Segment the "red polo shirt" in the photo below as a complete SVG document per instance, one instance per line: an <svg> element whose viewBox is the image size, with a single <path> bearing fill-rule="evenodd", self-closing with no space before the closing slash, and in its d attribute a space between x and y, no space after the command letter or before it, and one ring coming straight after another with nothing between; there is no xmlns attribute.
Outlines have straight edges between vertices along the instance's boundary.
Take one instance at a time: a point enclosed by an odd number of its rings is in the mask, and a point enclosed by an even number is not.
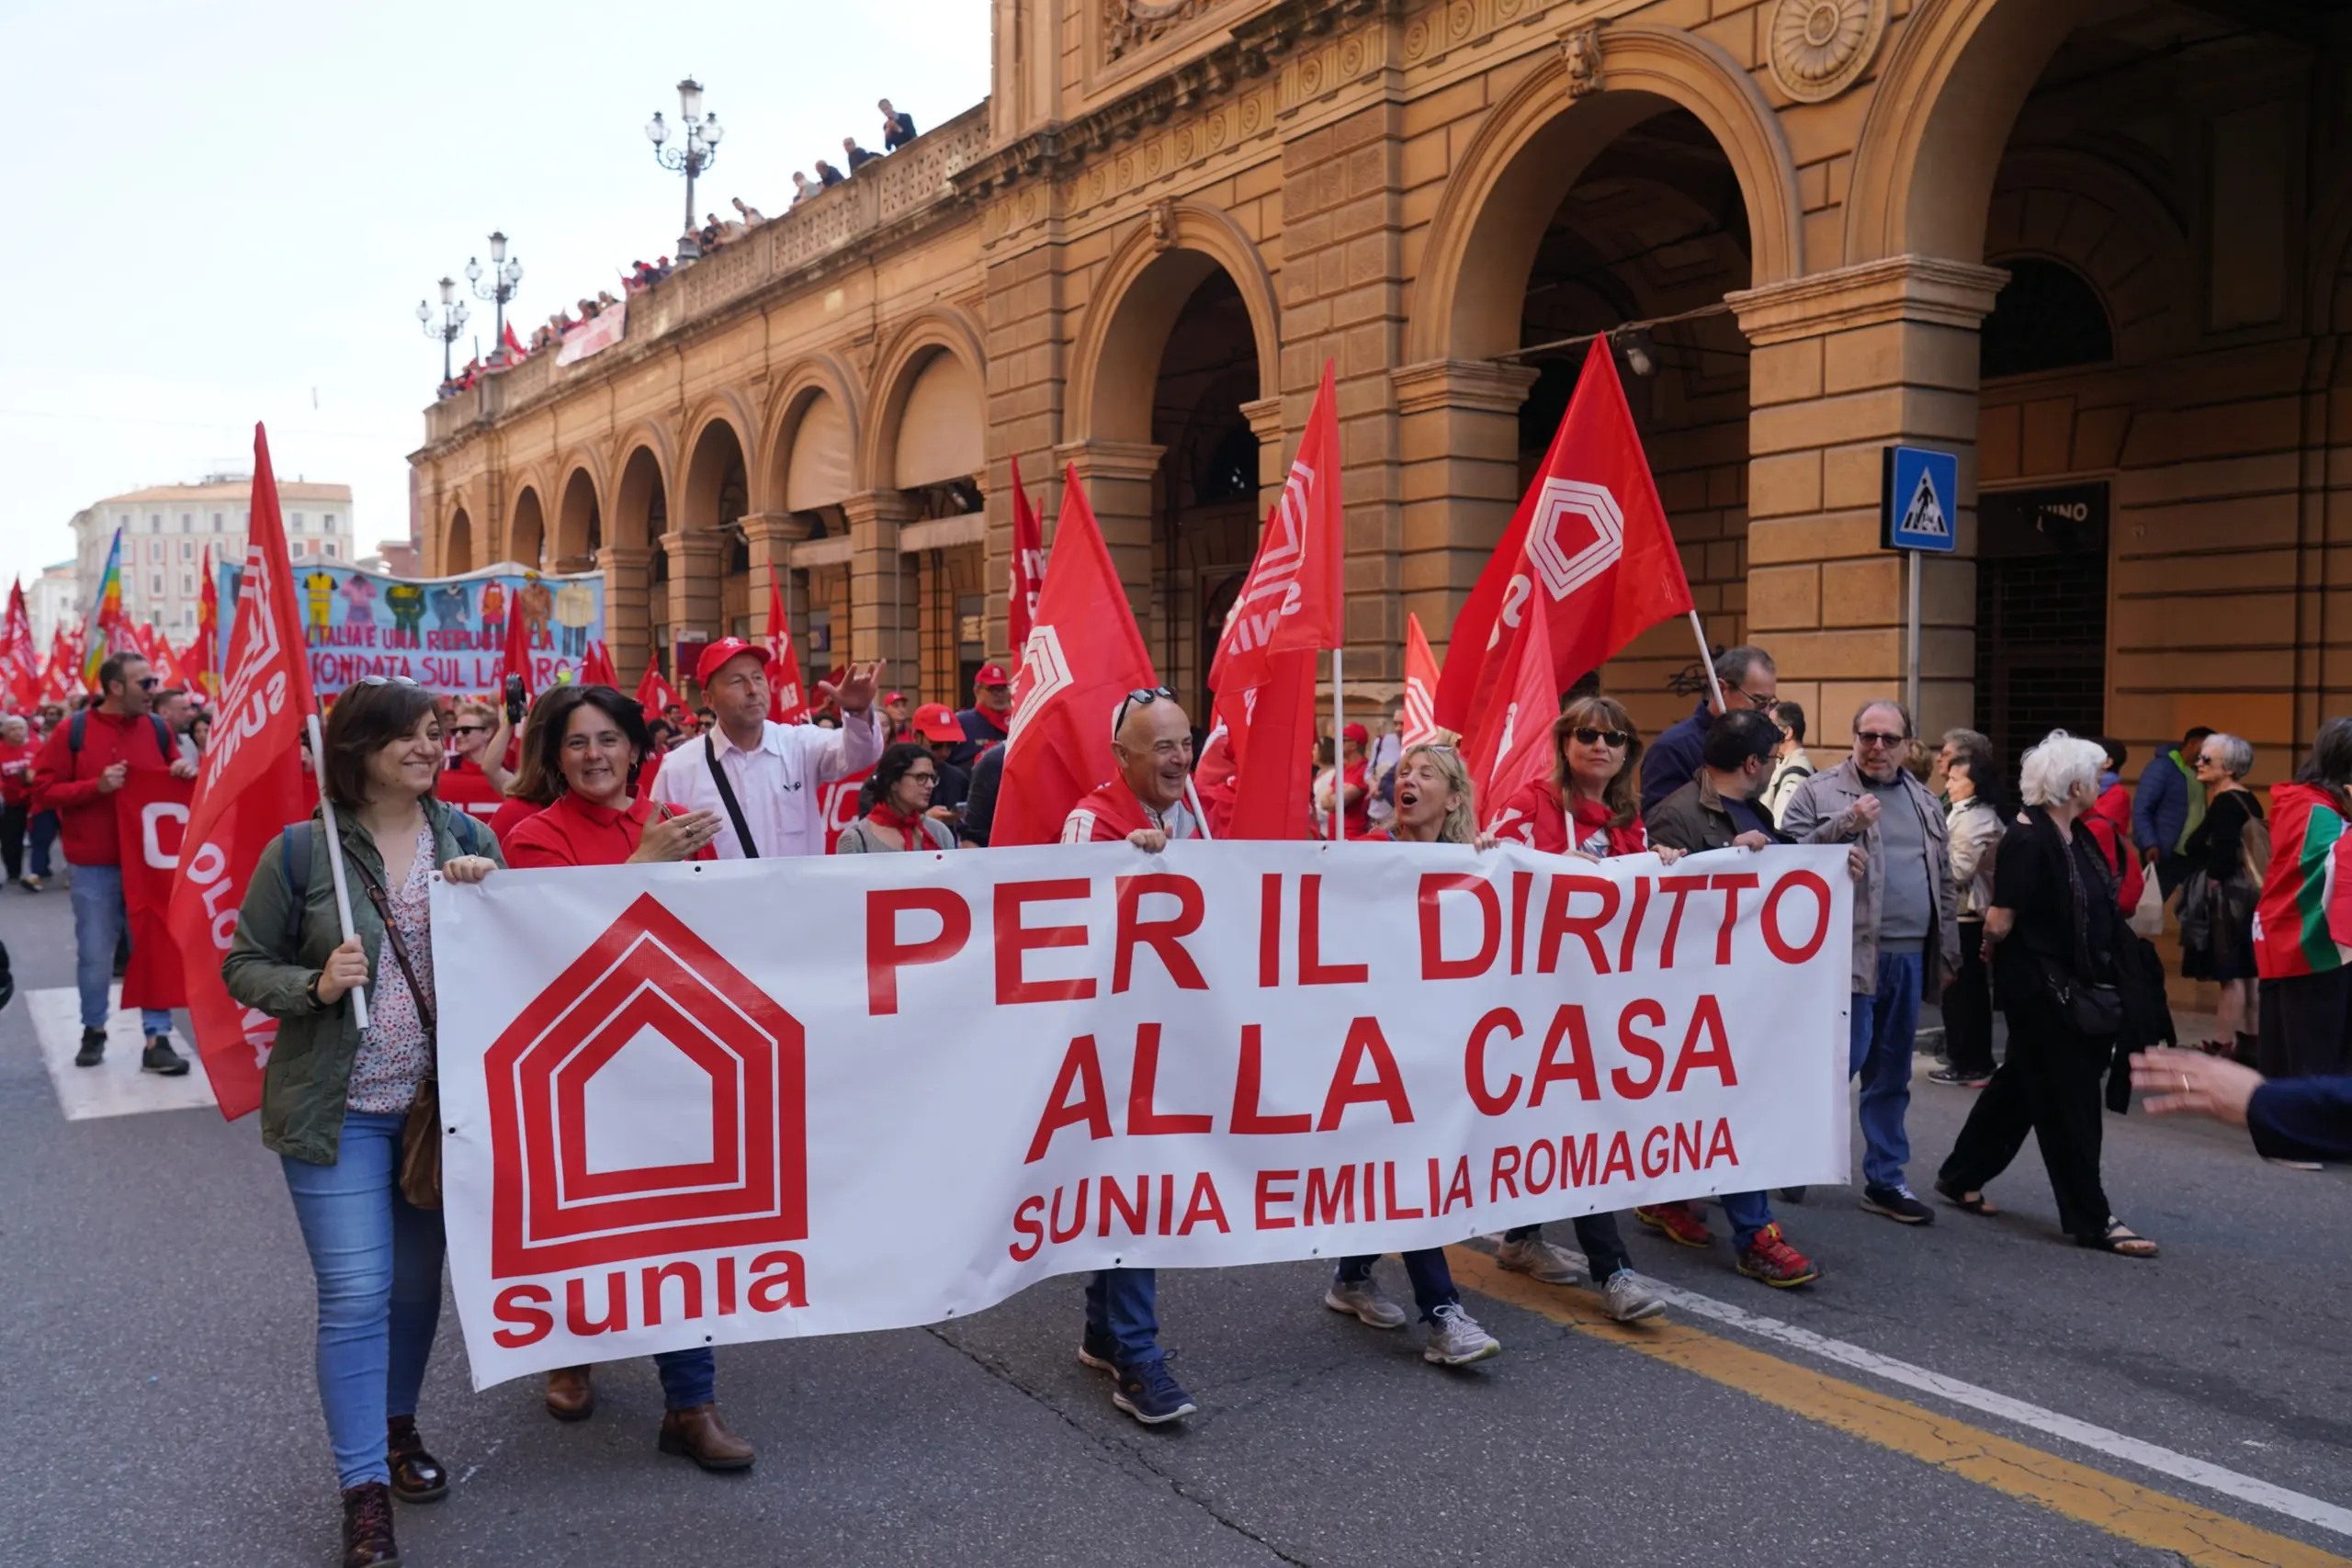
<svg viewBox="0 0 2352 1568"><path fill-rule="evenodd" d="M568 792L503 836L503 845L510 866L517 869L624 863L636 852L657 803L640 793L625 812L597 806ZM704 860L716 858L708 845L694 858Z"/></svg>

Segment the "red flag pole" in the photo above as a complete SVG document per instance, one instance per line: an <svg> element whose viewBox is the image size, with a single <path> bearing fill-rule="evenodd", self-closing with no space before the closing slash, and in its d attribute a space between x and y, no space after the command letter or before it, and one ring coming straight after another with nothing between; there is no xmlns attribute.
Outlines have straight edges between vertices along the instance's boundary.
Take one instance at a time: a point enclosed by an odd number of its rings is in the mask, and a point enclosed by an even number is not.
<svg viewBox="0 0 2352 1568"><path fill-rule="evenodd" d="M1694 606L1689 613L1690 623L1693 631L1701 656L1701 662L1711 690L1714 711L1719 715L1727 711L1725 701L1714 667L1713 657L1710 649L1698 612Z"/></svg>

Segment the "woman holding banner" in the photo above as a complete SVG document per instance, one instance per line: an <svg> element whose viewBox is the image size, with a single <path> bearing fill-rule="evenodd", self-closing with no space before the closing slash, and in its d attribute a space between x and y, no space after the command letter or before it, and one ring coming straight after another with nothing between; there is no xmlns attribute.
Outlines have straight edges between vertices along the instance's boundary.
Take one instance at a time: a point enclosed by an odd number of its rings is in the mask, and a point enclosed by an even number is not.
<svg viewBox="0 0 2352 1568"><path fill-rule="evenodd" d="M1668 865L1681 857L1679 849L1650 847L1641 817L1637 784L1643 742L1627 708L1611 697L1594 694L1571 701L1554 726L1555 777L1531 783L1515 795L1490 828L1544 852L1580 854L1595 860L1653 852ZM1613 1214L1605 1212L1575 1219L1573 1224L1590 1280L1601 1289L1610 1315L1621 1322L1642 1321L1662 1314L1665 1303L1639 1286ZM1497 1257L1499 1266L1548 1284L1569 1284L1577 1279L1577 1266L1573 1257L1544 1240L1540 1224L1507 1230Z"/></svg>
<svg viewBox="0 0 2352 1568"><path fill-rule="evenodd" d="M1453 746L1425 744L1408 749L1397 767L1395 818L1386 829L1371 837L1396 842L1469 844L1477 840L1472 786L1461 757ZM1503 1348L1463 1309L1442 1247L1409 1250L1401 1255L1428 1334L1424 1360L1455 1368L1498 1356ZM1372 1275L1378 1255L1342 1258L1323 1302L1330 1310L1351 1314L1369 1326L1386 1330L1407 1322L1407 1312L1386 1296Z"/></svg>
<svg viewBox="0 0 2352 1568"><path fill-rule="evenodd" d="M610 686L559 686L543 695L529 722L531 743L523 761L526 775L550 782L551 804L511 831L506 841L512 864L518 869L708 860L722 818L711 810L673 815L637 789L638 776L652 745L640 705ZM707 1346L657 1354L654 1358L666 1404L657 1440L662 1452L690 1458L706 1471L738 1471L752 1465L757 1450L724 1428L715 1404L715 1353ZM550 1416L566 1422L586 1419L594 1410L592 1368L579 1365L548 1373L545 1401Z"/></svg>
<svg viewBox="0 0 2352 1568"><path fill-rule="evenodd" d="M322 821L296 825L265 849L251 880L221 976L232 998L279 1021L262 1089L263 1142L279 1156L317 1280L317 1377L343 1494L345 1564L397 1561L389 1499L431 1502L448 1491L447 1470L424 1449L413 1415L438 1320L444 1242L441 1214L413 1203L401 1189L403 1131L434 1070L434 1003L427 896L435 869L454 882L478 882L500 863L489 832L433 797L443 766L443 735L432 696L405 680L368 677L334 702L325 727L322 791L336 809L340 842L329 843ZM328 854L341 854L366 898L354 901L352 937L344 937ZM361 1029L349 993L365 986L368 1024Z"/></svg>

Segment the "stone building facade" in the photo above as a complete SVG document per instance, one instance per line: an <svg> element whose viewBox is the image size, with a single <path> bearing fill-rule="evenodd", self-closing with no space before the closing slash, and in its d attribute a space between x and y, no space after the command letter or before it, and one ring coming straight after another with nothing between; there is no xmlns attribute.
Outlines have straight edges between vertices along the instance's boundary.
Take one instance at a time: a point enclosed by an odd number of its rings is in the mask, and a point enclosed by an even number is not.
<svg viewBox="0 0 2352 1568"><path fill-rule="evenodd" d="M433 570L511 559L607 571L612 650L628 680L655 648L763 624L769 568L783 575L807 662L884 659L893 683L954 702L981 658L1002 658L1014 463L1051 524L1067 470L1086 486L1164 679L1196 703L1208 652L1328 359L1337 373L1348 528L1349 676L1393 691L1408 612L1441 643L1566 403L1588 335L1622 327L1621 366L1712 640L1763 642L1835 753L1857 699L1898 689L1906 660L1903 576L1877 542L1881 447L1908 440L1962 453L1961 552L1924 573L1924 727L1980 722L2008 751L2058 722L2147 744L2199 720L2246 733L2273 777L2352 684L2352 366L2344 351L2352 316L2352 20L2342 6L2251 0L996 0L990 99L632 300L624 339L573 366L535 357L431 410L413 463ZM1653 727L1686 709L1668 682L1692 656L1686 628L1660 627L1601 675Z"/></svg>

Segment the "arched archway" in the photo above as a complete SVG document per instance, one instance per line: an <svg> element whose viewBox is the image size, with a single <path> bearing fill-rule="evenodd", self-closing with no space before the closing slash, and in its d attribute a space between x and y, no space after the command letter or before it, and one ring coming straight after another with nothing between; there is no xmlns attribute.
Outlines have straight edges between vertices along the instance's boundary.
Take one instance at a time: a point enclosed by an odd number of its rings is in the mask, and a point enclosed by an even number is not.
<svg viewBox="0 0 2352 1568"><path fill-rule="evenodd" d="M476 570L471 519L462 503L452 513L445 533L440 557L442 575L458 575Z"/></svg>
<svg viewBox="0 0 2352 1568"><path fill-rule="evenodd" d="M603 544L602 511L594 479L584 466L573 468L565 481L558 513L551 567L558 571L590 570Z"/></svg>
<svg viewBox="0 0 2352 1568"><path fill-rule="evenodd" d="M887 521L897 527L899 570L879 596L877 621L896 607L903 635L892 640L895 658L907 666L899 684L911 688L917 699L962 705L987 655L985 633L989 586L985 505L988 402L978 324L961 310L943 309L919 316L899 333L880 365L864 466L872 481L877 525Z"/></svg>
<svg viewBox="0 0 2352 1568"><path fill-rule="evenodd" d="M752 634L748 547L740 520L749 512L748 469L741 436L726 417L714 417L705 423L690 448L679 525L684 536L677 547L684 557L671 560L673 596L682 592L685 599L675 618L699 628L707 625L712 637Z"/></svg>
<svg viewBox="0 0 2352 1568"><path fill-rule="evenodd" d="M668 530L667 479L661 461L650 445L629 447L616 489L608 548L607 626L616 660L639 658L640 646L649 646L675 679L676 671L671 654L672 613L670 605L668 557L658 542Z"/></svg>
<svg viewBox="0 0 2352 1568"><path fill-rule="evenodd" d="M542 567L545 541L545 523L543 507L536 486L526 485L517 494L511 514L506 558L535 569Z"/></svg>
<svg viewBox="0 0 2352 1568"><path fill-rule="evenodd" d="M627 549L650 549L668 528L667 480L660 459L650 446L639 446L631 450L622 467L616 508L614 545Z"/></svg>

